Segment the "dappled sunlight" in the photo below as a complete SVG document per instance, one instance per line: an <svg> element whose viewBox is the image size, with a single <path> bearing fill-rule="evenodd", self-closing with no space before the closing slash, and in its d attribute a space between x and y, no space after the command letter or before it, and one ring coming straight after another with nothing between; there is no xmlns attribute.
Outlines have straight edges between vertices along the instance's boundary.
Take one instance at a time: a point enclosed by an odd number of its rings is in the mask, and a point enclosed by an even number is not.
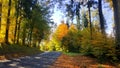
<svg viewBox="0 0 120 68"><path fill-rule="evenodd" d="M18 62L14 62L8 65L14 67L16 66L20 63Z"/></svg>
<svg viewBox="0 0 120 68"><path fill-rule="evenodd" d="M35 59L39 59L38 60L42 57L35 57Z"/></svg>
<svg viewBox="0 0 120 68"><path fill-rule="evenodd" d="M0 63L9 62L11 62L11 60L3 59L5 60L0 60Z"/></svg>
<svg viewBox="0 0 120 68"><path fill-rule="evenodd" d="M0 60L0 68L2 67L3 68L10 68L12 67L15 68L13 67L18 68L48 68L54 61L55 63L56 58L61 54L58 52L48 52L46 53L38 54L33 56L19 57L21 58L6 60Z"/></svg>

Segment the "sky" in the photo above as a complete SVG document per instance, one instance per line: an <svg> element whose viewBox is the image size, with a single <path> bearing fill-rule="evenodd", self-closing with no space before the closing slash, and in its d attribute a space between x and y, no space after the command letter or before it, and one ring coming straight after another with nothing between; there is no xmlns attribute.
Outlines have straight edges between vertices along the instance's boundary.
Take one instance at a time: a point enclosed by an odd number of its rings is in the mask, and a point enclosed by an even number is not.
<svg viewBox="0 0 120 68"><path fill-rule="evenodd" d="M110 34L114 31L112 30L114 21L113 18L113 12L111 8L109 7L109 3L104 3L103 1L102 5L103 3L102 9L103 7L103 12L106 22L106 29L107 27L106 31L109 35ZM56 8L58 7L55 7L54 10L54 12L51 18L52 18L54 22L58 25L60 24L63 19L66 23L66 18L62 12L60 12L62 11Z"/></svg>
<svg viewBox="0 0 120 68"><path fill-rule="evenodd" d="M107 26L106 24L107 28L106 32L109 34L111 34L113 32L113 28L112 30L114 21L113 16L113 10L110 8L105 8L110 5L108 4L110 3L105 3L107 4L104 4L103 8L103 12L106 22Z"/></svg>

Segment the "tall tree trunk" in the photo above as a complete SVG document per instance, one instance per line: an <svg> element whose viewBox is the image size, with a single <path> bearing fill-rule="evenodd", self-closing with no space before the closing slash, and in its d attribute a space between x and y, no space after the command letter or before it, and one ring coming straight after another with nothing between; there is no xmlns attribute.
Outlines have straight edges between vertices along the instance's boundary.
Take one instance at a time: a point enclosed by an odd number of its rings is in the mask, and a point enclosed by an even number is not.
<svg viewBox="0 0 120 68"><path fill-rule="evenodd" d="M20 29L21 19L22 19L21 17L18 24L18 28L17 37L17 44L19 44L19 40L20 34Z"/></svg>
<svg viewBox="0 0 120 68"><path fill-rule="evenodd" d="M8 14L7 19L6 28L5 39L5 43L8 44L9 43L8 39L9 31L10 21L10 17L11 5L11 0L9 0L8 9Z"/></svg>
<svg viewBox="0 0 120 68"><path fill-rule="evenodd" d="M14 43L16 43L16 38L18 25L18 21L19 11L19 1L17 1L16 6L16 21L15 26L14 39Z"/></svg>
<svg viewBox="0 0 120 68"><path fill-rule="evenodd" d="M77 21L77 29L81 30L80 29L80 19L77 15L76 19Z"/></svg>
<svg viewBox="0 0 120 68"><path fill-rule="evenodd" d="M77 6L76 4L76 16L77 24L77 28L80 29L80 4L79 2Z"/></svg>
<svg viewBox="0 0 120 68"><path fill-rule="evenodd" d="M16 43L16 37L17 31L18 25L17 27L18 22L18 18L16 17L15 29L14 36L14 43Z"/></svg>
<svg viewBox="0 0 120 68"><path fill-rule="evenodd" d="M98 8L100 21L100 26L102 34L106 35L104 34L106 34L105 31L105 21L102 10L102 0L98 0Z"/></svg>
<svg viewBox="0 0 120 68"><path fill-rule="evenodd" d="M26 34L26 30L27 26L26 28L27 24L26 22L24 28L23 26L22 37L22 45L25 45Z"/></svg>
<svg viewBox="0 0 120 68"><path fill-rule="evenodd" d="M34 23L33 23L29 26L31 26L30 29L30 39L29 37L30 42L29 45L31 46L32 39L33 33Z"/></svg>
<svg viewBox="0 0 120 68"><path fill-rule="evenodd" d="M91 8L90 4L90 0L88 0L88 10L89 16L90 28L90 35L92 40L92 27L91 16L91 11L90 6Z"/></svg>
<svg viewBox="0 0 120 68"><path fill-rule="evenodd" d="M0 3L0 31L1 29L1 22L2 10L2 3Z"/></svg>
<svg viewBox="0 0 120 68"><path fill-rule="evenodd" d="M113 2L114 12L115 26L115 32L116 42L116 46L117 54L119 58L120 59L119 55L120 57L120 1L118 0L112 0Z"/></svg>

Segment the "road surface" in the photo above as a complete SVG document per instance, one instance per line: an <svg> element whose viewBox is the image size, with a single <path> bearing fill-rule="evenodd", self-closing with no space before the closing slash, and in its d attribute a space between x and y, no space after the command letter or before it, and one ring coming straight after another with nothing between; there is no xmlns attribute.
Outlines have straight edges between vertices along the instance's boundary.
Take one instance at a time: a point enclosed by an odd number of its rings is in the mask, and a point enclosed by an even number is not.
<svg viewBox="0 0 120 68"><path fill-rule="evenodd" d="M33 56L29 56L21 57L16 59L4 60L0 60L0 68L49 68L49 66L53 64L55 61L61 54L60 52L46 52L44 53L38 54Z"/></svg>

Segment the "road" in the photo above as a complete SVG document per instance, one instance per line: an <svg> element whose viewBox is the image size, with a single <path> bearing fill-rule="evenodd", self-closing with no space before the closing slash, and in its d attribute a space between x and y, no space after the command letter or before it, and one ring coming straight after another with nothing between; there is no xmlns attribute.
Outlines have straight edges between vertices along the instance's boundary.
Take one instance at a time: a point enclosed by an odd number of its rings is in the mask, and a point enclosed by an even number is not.
<svg viewBox="0 0 120 68"><path fill-rule="evenodd" d="M50 64L51 66L55 61L61 54L60 52L46 52L32 56L28 56L22 57L16 59L4 60L0 60L0 68L49 68Z"/></svg>

